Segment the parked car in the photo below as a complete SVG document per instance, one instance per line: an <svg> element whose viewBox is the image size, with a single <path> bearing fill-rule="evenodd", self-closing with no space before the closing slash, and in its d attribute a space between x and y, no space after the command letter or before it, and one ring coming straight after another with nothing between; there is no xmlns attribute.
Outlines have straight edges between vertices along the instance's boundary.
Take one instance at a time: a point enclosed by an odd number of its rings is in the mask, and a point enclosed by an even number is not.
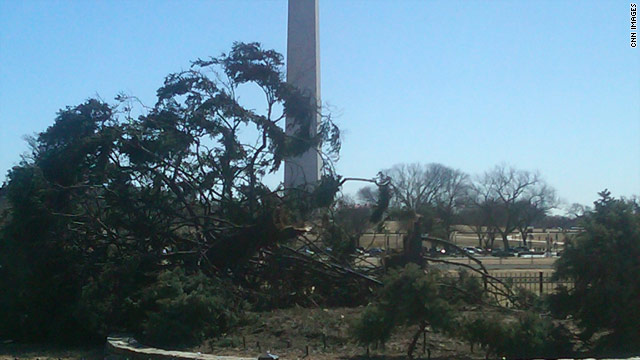
<svg viewBox="0 0 640 360"><path fill-rule="evenodd" d="M515 256L514 252L506 251L502 249L500 249L492 251L492 256L499 257L513 257Z"/></svg>
<svg viewBox="0 0 640 360"><path fill-rule="evenodd" d="M433 247L435 248L430 248L428 251L428 255L432 257L447 255L447 251L443 248L439 248Z"/></svg>
<svg viewBox="0 0 640 360"><path fill-rule="evenodd" d="M380 248L372 248L368 250L368 254L371 256L378 256L384 253L385 251L384 249Z"/></svg>
<svg viewBox="0 0 640 360"><path fill-rule="evenodd" d="M526 251L524 252L520 252L516 255L519 257L543 257L547 256L545 251Z"/></svg>
<svg viewBox="0 0 640 360"><path fill-rule="evenodd" d="M478 252L477 251L475 247L465 247L464 250L466 252L469 254L474 255Z"/></svg>
<svg viewBox="0 0 640 360"><path fill-rule="evenodd" d="M528 248L523 246L519 246L512 249L515 254L523 253L527 253L531 251L532 250Z"/></svg>

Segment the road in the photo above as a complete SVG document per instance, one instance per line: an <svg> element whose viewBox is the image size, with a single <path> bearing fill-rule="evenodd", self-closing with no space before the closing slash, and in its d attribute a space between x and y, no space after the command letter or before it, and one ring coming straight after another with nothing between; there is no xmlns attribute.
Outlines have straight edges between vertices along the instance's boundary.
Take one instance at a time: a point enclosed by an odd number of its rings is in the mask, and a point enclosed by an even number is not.
<svg viewBox="0 0 640 360"><path fill-rule="evenodd" d="M514 257L504 258L500 258L488 256L484 257L480 256L476 258L481 261L488 270L529 270L533 269L546 270L552 270L557 257L539 258L520 258ZM444 257L440 259L473 266L477 268L479 267L476 263L465 257ZM454 265L437 263L433 263L434 267L444 270L452 270L459 267Z"/></svg>
<svg viewBox="0 0 640 360"><path fill-rule="evenodd" d="M557 257L539 258L521 258L515 257L501 258L489 256L478 256L477 259L481 261L487 270L499 271L528 270L553 271L553 265L558 258ZM465 257L441 257L440 259L473 266L473 267L480 268L476 263ZM379 266L381 257L368 257L356 263L361 266ZM459 266L432 262L430 266L443 270L454 270L464 267Z"/></svg>

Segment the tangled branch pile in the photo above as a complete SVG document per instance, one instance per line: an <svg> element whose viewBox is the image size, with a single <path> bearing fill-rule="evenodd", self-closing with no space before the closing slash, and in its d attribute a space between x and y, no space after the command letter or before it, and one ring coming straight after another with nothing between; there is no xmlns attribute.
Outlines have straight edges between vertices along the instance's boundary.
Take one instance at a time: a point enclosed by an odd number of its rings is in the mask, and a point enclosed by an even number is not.
<svg viewBox="0 0 640 360"><path fill-rule="evenodd" d="M327 116L322 118L315 136L309 128L320 107L307 96L284 82L282 55L254 44L236 43L229 54L207 60L196 60L189 70L169 75L158 92L155 107L140 110L135 98L119 96L117 106L94 99L59 112L54 125L32 139L32 154L11 170L4 191L9 203L3 222L0 245L0 306L8 315L0 326L0 337L29 340L49 339L81 341L119 330L134 331L151 342L194 343L227 327L245 298L255 301L280 299L273 292L294 291L309 284L290 281L297 274L283 271L275 278L272 271L295 270L300 260L281 247L300 233L295 227L306 223L317 210L332 203L340 183L329 162L340 148L339 131ZM276 172L286 158L298 155L310 149L321 149L326 161L323 179L315 188L271 189L262 182L265 175ZM236 93L246 87L255 87L264 93L264 112L258 112L241 104ZM157 332L165 326L157 322L163 318L175 324L192 324L195 335L175 336L173 342ZM300 126L287 135L282 125L287 117L295 118ZM201 324L191 319L214 312L217 318L214 323Z"/></svg>

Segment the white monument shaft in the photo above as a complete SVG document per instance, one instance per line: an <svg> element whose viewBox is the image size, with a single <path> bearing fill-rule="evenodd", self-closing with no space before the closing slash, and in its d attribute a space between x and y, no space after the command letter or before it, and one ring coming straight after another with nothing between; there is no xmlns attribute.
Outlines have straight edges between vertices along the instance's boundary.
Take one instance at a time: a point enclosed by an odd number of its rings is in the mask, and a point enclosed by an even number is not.
<svg viewBox="0 0 640 360"><path fill-rule="evenodd" d="M318 0L289 0L288 5L287 69L287 82L295 86L315 100L317 106L321 105L320 86L319 42L318 25ZM287 188L316 183L320 178L322 160L317 149L312 148L298 157L286 159L285 164L285 176L284 183ZM297 128L294 119L286 118L286 131L290 134ZM320 115L318 114L312 118L311 129L313 135L317 134L317 127Z"/></svg>

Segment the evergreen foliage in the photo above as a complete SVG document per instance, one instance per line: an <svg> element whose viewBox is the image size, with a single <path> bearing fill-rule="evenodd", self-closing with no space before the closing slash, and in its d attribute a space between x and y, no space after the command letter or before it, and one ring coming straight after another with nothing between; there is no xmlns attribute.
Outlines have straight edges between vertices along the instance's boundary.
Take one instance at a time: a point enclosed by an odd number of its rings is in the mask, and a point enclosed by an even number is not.
<svg viewBox="0 0 640 360"><path fill-rule="evenodd" d="M637 202L612 198L609 191L598 193L602 197L594 203L596 208L582 217L581 221L584 231L572 242L568 243L562 256L556 264L556 277L563 279L570 279L574 281L574 288L564 290L551 298L552 307L558 315L573 315L582 330L582 339L589 340L598 332L605 332L596 342L596 350L616 355L640 352L640 276L640 208Z"/></svg>
<svg viewBox="0 0 640 360"><path fill-rule="evenodd" d="M502 357L519 359L526 358L557 358L571 355L573 351L570 332L561 325L556 325L547 318L543 318L538 314L530 312L521 313L515 320L506 319L497 315L487 316L480 316L464 319L460 325L459 335L473 346L477 344L486 351L486 358L494 357L498 358Z"/></svg>
<svg viewBox="0 0 640 360"><path fill-rule="evenodd" d="M353 327L353 333L356 340L363 345L384 343L389 337L393 328L400 325L417 326L417 329L407 351L409 359L413 357L413 353L419 336L425 331L428 325L434 331L442 331L449 330L453 323L453 309L441 295L438 283L439 276L435 273L426 273L415 264L408 264L401 270L391 270L383 280L384 285L376 294L375 302L366 309L361 318Z"/></svg>
<svg viewBox="0 0 640 360"><path fill-rule="evenodd" d="M310 136L309 126L319 110L312 99L284 82L283 56L256 43L236 43L229 53L211 59L195 61L190 69L167 76L152 108L134 109L135 99L120 95L116 106L94 99L59 111L54 124L32 140L32 154L10 171L5 191L9 202L0 235L0 338L59 341L97 339L113 331L137 331L149 340L182 345L216 333L230 325L230 291L220 291L228 281L254 297L270 282L264 272L267 259L298 234L293 225L304 223L317 209L332 203L340 184L329 163L340 147L339 131L327 116L322 118L317 135ZM319 146L326 161L322 181L315 187L288 190L267 188L261 181L266 174L278 171L283 160ZM255 86L266 94L263 112L243 106L236 94L241 86ZM286 117L295 118L300 125L292 135L282 128ZM174 339L162 337L172 332ZM158 298L148 295L158 291Z"/></svg>
<svg viewBox="0 0 640 360"><path fill-rule="evenodd" d="M142 290L142 295L139 303L135 305L145 312L145 319L140 323L139 338L146 343L160 347L192 346L200 344L203 340L220 334L226 331L237 322L239 311L242 307L242 301L235 298L230 291L230 286L217 279L208 277L201 273L186 275L182 269L178 268L160 274L156 283L149 287Z"/></svg>
<svg viewBox="0 0 640 360"><path fill-rule="evenodd" d="M485 298L485 291L481 280L477 277L472 276L466 271L459 271L457 278L448 278L444 277L441 281L440 287L442 296L451 304L457 305L474 304L481 304Z"/></svg>

